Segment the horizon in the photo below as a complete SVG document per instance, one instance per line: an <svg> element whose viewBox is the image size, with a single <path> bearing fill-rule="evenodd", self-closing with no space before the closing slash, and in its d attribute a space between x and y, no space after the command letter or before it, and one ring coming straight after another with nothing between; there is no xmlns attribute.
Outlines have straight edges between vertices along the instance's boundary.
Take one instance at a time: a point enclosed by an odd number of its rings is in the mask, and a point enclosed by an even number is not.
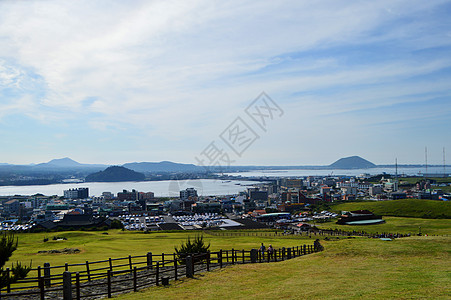
<svg viewBox="0 0 451 300"><path fill-rule="evenodd" d="M41 164L45 164L60 160L69 160L79 164L86 165L94 165L117 166L122 166L126 164L141 163L163 163L165 162L179 164L189 164L191 163L186 163L170 161L166 160L162 161L133 161L129 162L108 164L100 163L86 163L77 161L69 157L64 157L60 158L54 158L49 161L45 162L25 164L15 164L0 162L0 164L14 165L29 166L35 166ZM351 156L349 157L344 157L340 158L333 162L327 165L312 164L308 165L230 165L230 167L280 167L327 167L340 160L353 157L357 157L366 160L366 159L359 156ZM398 166L425 166L425 164L423 163L399 164L398 162ZM395 164L386 163L384 164L375 164L375 167L382 166L395 166ZM444 164L428 164L428 167L442 167ZM451 165L446 164L445 167L451 167ZM191 164L195 166L201 167L200 165ZM371 161L368 162L372 163Z"/></svg>
<svg viewBox="0 0 451 300"><path fill-rule="evenodd" d="M329 165L339 158L361 153L364 158L377 165L394 164L396 158L399 165L424 163L427 146L427 165L443 165L443 151L451 149L451 86L451 18L451 1L397 1L357 2L343 1L309 2L232 1L228 2L200 0L192 3L181 1L95 1L0 1L0 137L2 144L0 163L23 165L49 161L55 157L71 157L86 164L122 164L135 161L147 162L170 161L197 165L214 150L225 165L290 166ZM232 133L244 128L249 135L237 145Z"/></svg>

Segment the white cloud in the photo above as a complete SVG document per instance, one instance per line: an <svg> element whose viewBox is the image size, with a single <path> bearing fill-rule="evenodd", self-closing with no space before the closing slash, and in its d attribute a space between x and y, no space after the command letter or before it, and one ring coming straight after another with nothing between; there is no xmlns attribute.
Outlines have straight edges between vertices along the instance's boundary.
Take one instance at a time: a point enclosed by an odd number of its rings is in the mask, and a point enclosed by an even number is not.
<svg viewBox="0 0 451 300"><path fill-rule="evenodd" d="M82 2L38 1L2 1L0 5L0 56L22 67L5 69L0 62L0 85L21 89L22 97L15 103L1 104L0 118L22 112L26 115L44 121L64 120L68 124L82 114L94 131L123 133L131 130L146 137L176 142L195 132L199 141L207 141L215 136L263 90L307 118L363 110L414 101L417 94L449 92L444 81L429 82L425 80L417 85L409 85L409 78L437 72L451 65L447 56L441 55L435 58L418 56L414 51L435 47L449 47L448 31L434 30L441 20L434 20L434 10L447 1L386 1L368 2L330 1L322 2L300 1L234 1L230 2L214 1L88 1ZM376 47L381 45L398 52L398 57L388 53L377 61L354 62L352 55L335 53L339 47ZM23 85L33 77L28 73L21 73L23 69L31 70L43 81L24 90ZM326 90L348 86L349 90L335 94ZM297 93L306 93L305 97L292 95Z"/></svg>

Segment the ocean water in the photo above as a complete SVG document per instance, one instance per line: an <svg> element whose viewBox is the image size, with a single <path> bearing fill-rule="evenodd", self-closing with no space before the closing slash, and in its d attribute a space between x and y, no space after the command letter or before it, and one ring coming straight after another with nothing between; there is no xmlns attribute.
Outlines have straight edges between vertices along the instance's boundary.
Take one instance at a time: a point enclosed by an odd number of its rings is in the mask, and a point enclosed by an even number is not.
<svg viewBox="0 0 451 300"><path fill-rule="evenodd" d="M191 187L195 188L198 192L198 195L208 196L219 195L229 195L236 194L247 189L247 188L259 183L255 181L237 181L239 180L228 181L205 179L198 179L194 180L177 180L155 181L134 182L90 183L62 184L21 186L0 186L0 196L19 195L31 195L39 193L46 195L63 195L63 191L72 188L78 188L85 187L89 188L89 192L90 196L99 196L104 192L110 192L115 194L125 189L130 191L134 189L140 192L154 192L156 197L179 197L179 191Z"/></svg>

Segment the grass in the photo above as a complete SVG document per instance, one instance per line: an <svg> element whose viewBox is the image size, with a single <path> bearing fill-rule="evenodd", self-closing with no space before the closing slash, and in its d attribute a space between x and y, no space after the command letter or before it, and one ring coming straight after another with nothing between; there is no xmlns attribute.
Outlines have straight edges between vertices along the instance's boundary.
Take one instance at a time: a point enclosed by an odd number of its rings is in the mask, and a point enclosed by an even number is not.
<svg viewBox="0 0 451 300"><path fill-rule="evenodd" d="M380 233L387 232L385 233L418 234L420 226L422 234L435 235L451 235L451 219L428 219L414 218L392 217L382 217L387 223L372 225L339 225L334 222L328 222L315 225L321 229L340 229L346 231L364 231L370 233Z"/></svg>
<svg viewBox="0 0 451 300"><path fill-rule="evenodd" d="M344 203L332 206L331 209L336 212L357 210L364 209L369 210L378 215L404 217L425 218L436 219L434 218L451 219L451 202L445 201L410 199L405 199L403 200L373 201L357 202Z"/></svg>
<svg viewBox="0 0 451 300"><path fill-rule="evenodd" d="M96 261L123 257L145 255L148 251L157 254L174 252L174 246L178 246L189 236L194 237L197 232L156 232L148 234L137 232L110 230L107 235L97 232L87 232L75 231L51 233L27 233L17 234L20 244L7 264L9 268L11 263L17 261L28 264L32 260L32 267L43 266L44 262L48 262L53 266L63 266L66 262L70 264ZM261 242L278 247L290 247L313 243L313 239L294 237L271 236L265 237L248 236L244 237L218 237L206 234L203 239L211 245L210 250L215 251L222 249L245 249L258 248ZM38 254L38 251L43 250L63 249L64 248L78 248L81 253L71 254ZM66 237L67 241L52 241L53 236ZM43 242L44 237L50 238L48 242Z"/></svg>
<svg viewBox="0 0 451 300"><path fill-rule="evenodd" d="M336 241L322 242L326 251L282 262L266 264L239 265L198 275L193 279L186 279L173 283L168 287L152 287L138 293L119 296L118 299L124 300L137 298L142 299L448 299L451 292L451 277L449 271L451 267L450 251L451 237L411 237L388 242L377 239L358 238L354 239L343 239Z"/></svg>
<svg viewBox="0 0 451 300"><path fill-rule="evenodd" d="M451 183L451 177L444 178L442 177L425 178L421 177L402 177L400 178L399 179L400 183L407 182L405 183L412 184L416 184L416 183L426 179L431 180L435 180L438 184L445 183Z"/></svg>
<svg viewBox="0 0 451 300"><path fill-rule="evenodd" d="M451 283L450 236L414 236L387 242L377 239L359 238L322 241L326 251L279 263L238 265L197 275L195 279L184 279L171 283L170 287L152 287L140 292L120 296L119 299L219 299L268 299L273 298L298 299L302 298L317 299L448 299ZM19 261L25 263L33 259L33 268L48 261L53 266L87 261L103 260L109 257L116 258L130 255L144 255L149 251L156 254L173 252L175 246L186 240L189 235L194 236L196 232L158 232L147 234L115 230L110 230L107 235L97 232L70 232L23 234L18 234L19 246L11 258L11 262ZM265 237L247 236L220 237L205 234L204 239L211 244L211 250L228 249L245 249L258 248L261 242L278 247L290 247L313 243L315 236L311 238L295 236L269 236ZM375 230L381 232L417 232L418 226L422 226L422 231L431 234L451 234L451 220L445 219L439 220L391 217L385 217L388 223L363 227L365 231ZM36 254L40 250L62 249L63 248L77 248L83 251L77 254ZM54 235L67 237L67 241L51 241ZM321 226L330 227L336 224L326 223ZM49 237L50 241L43 243L43 237ZM351 231L360 227L349 226ZM339 228L348 229L344 226L335 225Z"/></svg>

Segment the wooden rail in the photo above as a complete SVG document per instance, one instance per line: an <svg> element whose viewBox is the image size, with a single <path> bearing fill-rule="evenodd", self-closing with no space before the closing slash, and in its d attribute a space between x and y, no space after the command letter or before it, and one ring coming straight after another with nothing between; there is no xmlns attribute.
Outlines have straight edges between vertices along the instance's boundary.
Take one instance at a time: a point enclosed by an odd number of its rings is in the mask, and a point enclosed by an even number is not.
<svg viewBox="0 0 451 300"><path fill-rule="evenodd" d="M274 249L274 253L261 252L256 249L247 250L241 249L220 250L213 252L193 254L183 259L178 258L175 253L168 254L163 253L155 255L150 252L145 255L119 258L109 258L105 260L73 264L66 264L62 266L52 266L48 263L31 271L32 275L10 286L0 289L0 298L19 297L30 299L51 299L63 296L63 299L82 299L87 297L100 296L112 297L112 295L126 291L136 291L141 288L153 285L168 284L169 280L177 280L181 277L193 277L195 273L223 267L234 264L274 262L281 261L316 252L321 251L323 247L318 247L320 241L316 241L314 245L304 245L293 247Z"/></svg>

